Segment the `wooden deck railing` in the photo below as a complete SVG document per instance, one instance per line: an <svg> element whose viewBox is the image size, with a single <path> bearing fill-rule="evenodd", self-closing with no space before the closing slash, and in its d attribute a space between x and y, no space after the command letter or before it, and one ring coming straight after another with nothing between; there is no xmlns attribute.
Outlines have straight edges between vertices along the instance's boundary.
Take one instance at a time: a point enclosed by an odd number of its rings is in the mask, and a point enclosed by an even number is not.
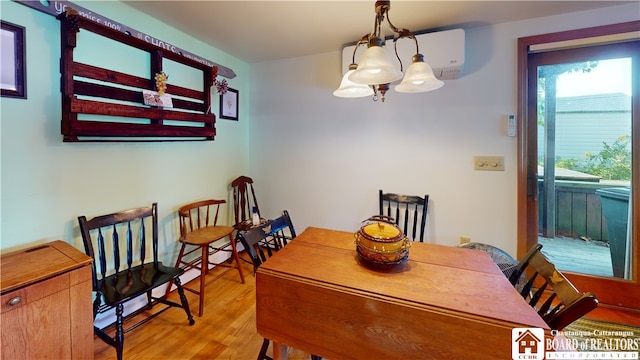
<svg viewBox="0 0 640 360"><path fill-rule="evenodd" d="M562 236L576 238L584 237L592 240L609 241L609 236L606 224L606 219L603 215L600 195L596 194L596 190L603 188L620 187L620 185L591 182L556 180L555 199L556 203L555 216L556 229L555 230L556 236ZM538 210L539 218L539 228L543 234L543 230L544 202L543 183L541 179L538 182L538 196L539 206Z"/></svg>

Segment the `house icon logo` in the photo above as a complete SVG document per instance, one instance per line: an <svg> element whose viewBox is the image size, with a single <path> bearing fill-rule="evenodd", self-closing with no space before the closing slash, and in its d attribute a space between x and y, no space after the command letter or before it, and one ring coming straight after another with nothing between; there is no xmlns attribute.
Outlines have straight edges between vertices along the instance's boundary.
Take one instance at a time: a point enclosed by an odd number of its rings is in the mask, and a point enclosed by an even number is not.
<svg viewBox="0 0 640 360"><path fill-rule="evenodd" d="M544 350L544 330L541 328L514 328L512 331L512 360L543 360L545 355Z"/></svg>

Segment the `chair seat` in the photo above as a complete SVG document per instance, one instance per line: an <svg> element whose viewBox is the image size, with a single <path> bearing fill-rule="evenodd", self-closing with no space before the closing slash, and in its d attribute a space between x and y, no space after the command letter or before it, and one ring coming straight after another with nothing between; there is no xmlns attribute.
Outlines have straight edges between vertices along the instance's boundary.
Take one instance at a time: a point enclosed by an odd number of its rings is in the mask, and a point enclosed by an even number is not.
<svg viewBox="0 0 640 360"><path fill-rule="evenodd" d="M179 240L182 242L192 245L200 246L208 244L221 239L228 236L234 232L234 227L230 226L219 226L209 226L200 228L190 232L185 236L181 237Z"/></svg>
<svg viewBox="0 0 640 360"><path fill-rule="evenodd" d="M246 219L234 225L234 228L239 231L248 231L265 224L269 222L269 220L264 218L260 218L260 225L253 225L252 219Z"/></svg>
<svg viewBox="0 0 640 360"><path fill-rule="evenodd" d="M128 271L122 271L98 281L97 285L99 290L103 295L104 301L107 305L112 306L129 300L146 293L150 288L154 288L170 281L177 276L181 275L184 271L179 268L163 266L160 262L155 267L153 263L148 263L133 267Z"/></svg>

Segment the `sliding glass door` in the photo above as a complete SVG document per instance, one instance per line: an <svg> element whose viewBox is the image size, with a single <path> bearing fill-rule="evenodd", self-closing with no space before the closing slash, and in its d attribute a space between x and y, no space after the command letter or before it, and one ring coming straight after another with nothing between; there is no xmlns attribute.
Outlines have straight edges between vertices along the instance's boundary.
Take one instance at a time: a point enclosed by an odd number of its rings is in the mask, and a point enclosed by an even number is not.
<svg viewBox="0 0 640 360"><path fill-rule="evenodd" d="M530 81L536 84L536 108L529 110L531 117L534 110L537 122L538 204L539 242L543 244L543 252L562 270L607 277L630 278L631 260L630 256L631 244L629 217L629 199L631 195L632 160L631 145L633 139L631 102L632 58L626 54L629 44L599 46L585 49L544 52L530 55Z"/></svg>
<svg viewBox="0 0 640 360"><path fill-rule="evenodd" d="M594 291L602 303L638 308L637 298L640 294L638 263L638 186L640 173L639 144L639 117L640 41L631 39L587 45L560 45L536 48L536 44L548 42L560 34L549 34L547 40L543 36L520 39L521 124L524 131L520 138L519 207L519 255L536 242L543 244L543 251L582 291Z"/></svg>

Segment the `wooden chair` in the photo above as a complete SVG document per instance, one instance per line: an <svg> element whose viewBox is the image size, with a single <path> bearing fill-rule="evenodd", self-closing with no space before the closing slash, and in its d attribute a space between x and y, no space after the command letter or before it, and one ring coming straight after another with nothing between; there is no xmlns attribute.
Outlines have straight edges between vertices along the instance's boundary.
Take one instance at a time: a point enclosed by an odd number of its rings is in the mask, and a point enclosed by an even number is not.
<svg viewBox="0 0 640 360"><path fill-rule="evenodd" d="M386 215L394 218L398 226L403 230L405 235L415 241L416 239L423 243L426 224L429 196L428 194L423 197L406 195L391 193L384 193L379 189L379 215ZM409 233L409 226L411 226L411 233Z"/></svg>
<svg viewBox="0 0 640 360"><path fill-rule="evenodd" d="M195 293L199 295L199 316L203 316L206 278L210 265L220 266L237 267L241 281L244 285L244 275L240 263L235 240L233 234L234 230L232 226L217 225L218 217L221 205L227 202L223 200L210 199L189 203L179 208L178 213L180 228L180 240L181 246L175 266L186 270L191 269L198 269L200 273L200 285L198 290L193 289L185 286L185 290ZM210 256L222 251L231 252L231 260L235 260L235 265L230 264L226 261L216 262L211 261ZM189 255L198 251L200 255L195 258Z"/></svg>
<svg viewBox="0 0 640 360"><path fill-rule="evenodd" d="M254 207L260 218L260 224L265 224L268 220L261 217L256 195L253 184L253 179L246 176L240 176L231 182L233 194L234 218L234 227L237 232L246 231L255 227L252 222L252 216Z"/></svg>
<svg viewBox="0 0 640 360"><path fill-rule="evenodd" d="M259 266L276 252L287 244L291 240L296 237L296 233L290 217L288 211L284 209L283 215L256 228L239 234L239 239L250 258L253 264L255 273Z"/></svg>
<svg viewBox="0 0 640 360"><path fill-rule="evenodd" d="M281 216L253 229L239 233L238 237L241 243L242 243L254 266L254 274L258 267L290 241L296 237L296 233L288 211L284 210ZM272 360L272 358L266 355L270 341L265 338L257 360ZM312 355L312 360L320 360L322 357Z"/></svg>
<svg viewBox="0 0 640 360"><path fill-rule="evenodd" d="M542 245L536 243L520 262L510 277L511 284L515 284L526 270L529 279L522 289L521 294L538 312L552 330L560 330L597 307L598 301L593 293L587 292L579 292L573 285L546 257L541 251ZM545 290L549 290L551 294L543 302Z"/></svg>
<svg viewBox="0 0 640 360"><path fill-rule="evenodd" d="M78 217L80 232L82 236L86 254L92 257L93 289L96 293L93 305L94 321L98 314L114 309L116 317L115 324L115 336L111 337L103 330L107 327L99 328L94 325L94 333L107 343L115 348L118 360L122 359L123 351L124 333L159 315L171 307L179 307L184 309L190 326L195 323L190 311L179 277L184 272L181 268L164 266L158 259L158 225L157 204L153 203L152 207L143 207L95 217L89 220L84 216ZM171 282L176 285L181 302L178 304L153 295L152 290ZM141 312L152 308L158 302L169 306L124 330L123 322ZM146 293L147 306L127 316L123 316L124 304ZM151 238L146 238L150 229Z"/></svg>

